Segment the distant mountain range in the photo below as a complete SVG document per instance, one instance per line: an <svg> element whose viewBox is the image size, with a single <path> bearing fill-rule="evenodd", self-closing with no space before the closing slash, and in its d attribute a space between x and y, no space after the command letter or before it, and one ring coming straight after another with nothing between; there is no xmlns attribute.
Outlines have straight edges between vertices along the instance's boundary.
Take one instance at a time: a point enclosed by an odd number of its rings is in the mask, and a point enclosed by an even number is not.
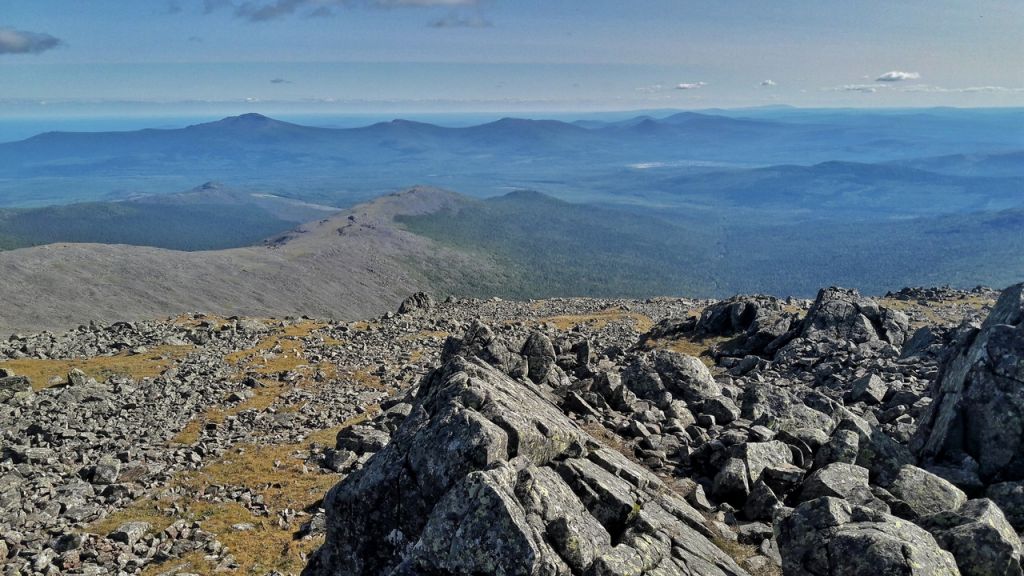
<svg viewBox="0 0 1024 576"><path fill-rule="evenodd" d="M569 201L606 201L643 192L647 177L685 176L715 168L747 169L781 164L810 165L832 161L867 164L900 162L921 170L975 177L1021 177L1020 155L1024 153L1024 134L1005 127L1024 123L1024 111L904 111L807 111L787 110L747 111L755 117L687 112L658 117L642 116L617 122L536 120L508 118L476 126L452 128L400 119L359 128L337 129L302 126L251 113L184 128L100 133L51 132L0 146L0 206L34 206L124 198L138 194L171 193L186 189L198 182L217 180L235 187L269 192L321 204L345 206L415 182L463 190L474 196L495 195L514 188L536 188Z"/></svg>

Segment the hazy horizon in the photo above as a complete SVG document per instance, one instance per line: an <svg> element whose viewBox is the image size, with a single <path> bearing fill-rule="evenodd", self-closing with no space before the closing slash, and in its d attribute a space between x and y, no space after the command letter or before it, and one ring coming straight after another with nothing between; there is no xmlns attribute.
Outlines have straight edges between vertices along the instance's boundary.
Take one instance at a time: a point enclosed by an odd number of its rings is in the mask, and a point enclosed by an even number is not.
<svg viewBox="0 0 1024 576"><path fill-rule="evenodd" d="M877 114L935 110L988 111L1015 111L1024 106L912 106L861 108L844 106L828 107L795 106L786 104L725 108L678 108L583 110L527 110L463 111L383 110L359 112L289 110L288 105L264 107L250 104L238 105L223 103L220 109L199 111L177 110L173 106L149 105L129 113L116 113L112 111L88 112L65 112L55 111L31 116L5 115L0 111L0 143L19 141L46 132L87 132L128 131L144 129L174 129L246 114L255 113L283 121L309 126L329 128L356 128L398 119L429 123L447 127L462 127L482 124L508 117L569 122L584 120L614 121L649 115L656 118L684 112L742 116L774 111L836 111L853 112L860 110Z"/></svg>
<svg viewBox="0 0 1024 576"><path fill-rule="evenodd" d="M0 22L0 62L4 63L5 85L0 101L8 116L83 113L130 113L136 108L250 106L262 112L277 107L303 113L452 112L596 111L669 108L692 109L787 104L806 107L1024 106L1024 69L1003 64L1024 51L1024 4L1008 1L901 3L867 0L837 5L800 0L765 3L743 1L705 5L657 0L637 6L603 0L588 3L502 2L479 0L173 0L143 3L52 1L8 5Z"/></svg>

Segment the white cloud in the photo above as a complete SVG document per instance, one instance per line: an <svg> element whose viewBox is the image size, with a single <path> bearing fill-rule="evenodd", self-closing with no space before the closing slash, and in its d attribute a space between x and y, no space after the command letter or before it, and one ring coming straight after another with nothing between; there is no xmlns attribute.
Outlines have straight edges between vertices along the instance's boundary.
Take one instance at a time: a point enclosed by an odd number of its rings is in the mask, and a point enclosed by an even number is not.
<svg viewBox="0 0 1024 576"><path fill-rule="evenodd" d="M690 83L680 83L675 86L676 89L681 90L689 90L701 88L707 85L705 82L692 82Z"/></svg>
<svg viewBox="0 0 1024 576"><path fill-rule="evenodd" d="M60 39L48 34L22 31L6 27L0 27L0 54L38 54L56 47L62 43Z"/></svg>
<svg viewBox="0 0 1024 576"><path fill-rule="evenodd" d="M1016 87L1018 88L991 85L954 88L950 88L924 84L917 84L900 87L900 92L917 93L1015 93L1019 93L1024 92L1024 87Z"/></svg>
<svg viewBox="0 0 1024 576"><path fill-rule="evenodd" d="M774 80L768 79L767 79L760 82L760 86L763 87L767 87L769 88L777 86L777 84Z"/></svg>
<svg viewBox="0 0 1024 576"><path fill-rule="evenodd" d="M846 85L822 89L826 91L841 92L877 93L880 88L885 88L884 86L880 86L868 84L849 84Z"/></svg>
<svg viewBox="0 0 1024 576"><path fill-rule="evenodd" d="M916 72L895 71L895 70L887 72L876 78L876 81L881 82L895 82L920 79L921 75Z"/></svg>

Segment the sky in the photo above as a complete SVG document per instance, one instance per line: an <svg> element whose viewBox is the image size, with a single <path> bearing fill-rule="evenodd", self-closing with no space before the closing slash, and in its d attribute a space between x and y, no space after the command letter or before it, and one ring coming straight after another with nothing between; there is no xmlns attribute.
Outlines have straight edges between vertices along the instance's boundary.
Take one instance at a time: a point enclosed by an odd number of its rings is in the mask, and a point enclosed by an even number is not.
<svg viewBox="0 0 1024 576"><path fill-rule="evenodd" d="M311 112L459 112L515 110L583 111L788 105L811 107L1024 106L1024 2L1017 0L337 0L0 0L0 116L193 111L204 109Z"/></svg>

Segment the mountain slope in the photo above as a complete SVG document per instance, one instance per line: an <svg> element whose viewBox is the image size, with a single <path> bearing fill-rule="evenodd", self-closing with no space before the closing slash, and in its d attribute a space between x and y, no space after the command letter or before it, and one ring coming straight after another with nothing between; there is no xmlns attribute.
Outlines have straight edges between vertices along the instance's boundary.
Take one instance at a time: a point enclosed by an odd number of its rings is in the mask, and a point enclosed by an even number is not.
<svg viewBox="0 0 1024 576"><path fill-rule="evenodd" d="M1024 178L969 177L937 174L902 165L829 161L809 166L786 165L673 177L652 185L652 189L662 191L661 199L686 200L709 206L756 211L759 218L781 212L844 220L862 218L881 219L1015 208L1022 205L1020 191L1024 185Z"/></svg>
<svg viewBox="0 0 1024 576"><path fill-rule="evenodd" d="M416 188L351 209L280 236L270 245L206 252L184 252L133 246L97 244L54 244L0 253L0 298L5 304L0 311L0 332L68 327L92 319L107 321L148 318L194 310L227 315L280 316L288 314L306 314L349 319L388 311L412 291L430 287L443 290L447 284L435 280L477 276L497 281L503 276L486 258L453 251L392 225L396 214L425 214L460 200L457 195L432 189ZM434 281L428 281L424 271L430 269Z"/></svg>
<svg viewBox="0 0 1024 576"><path fill-rule="evenodd" d="M1024 177L1024 150L1010 152L983 154L959 154L906 161L901 164L942 174L973 176L978 175L987 176Z"/></svg>
<svg viewBox="0 0 1024 576"><path fill-rule="evenodd" d="M337 208L311 204L268 194L257 194L229 188L210 182L187 192L177 194L144 196L125 201L80 203L27 209L0 209L0 250L60 242L124 244L192 251L231 248L255 244L268 237L288 230L299 224L328 216L337 212Z"/></svg>
<svg viewBox="0 0 1024 576"><path fill-rule="evenodd" d="M262 246L203 252L182 252L117 245L57 244L0 253L0 331L61 326L92 318L104 320L144 318L196 310L229 315L305 314L346 319L393 309L400 300L417 289L459 296L533 298L556 296L628 297L680 296L711 297L740 293L809 296L821 285L843 284L877 294L897 285L1006 285L1024 275L1024 208L907 218L848 220L725 217L697 210L679 211L642 207L628 208L570 203L525 190L482 201L434 189L419 188L380 199L273 237Z"/></svg>

